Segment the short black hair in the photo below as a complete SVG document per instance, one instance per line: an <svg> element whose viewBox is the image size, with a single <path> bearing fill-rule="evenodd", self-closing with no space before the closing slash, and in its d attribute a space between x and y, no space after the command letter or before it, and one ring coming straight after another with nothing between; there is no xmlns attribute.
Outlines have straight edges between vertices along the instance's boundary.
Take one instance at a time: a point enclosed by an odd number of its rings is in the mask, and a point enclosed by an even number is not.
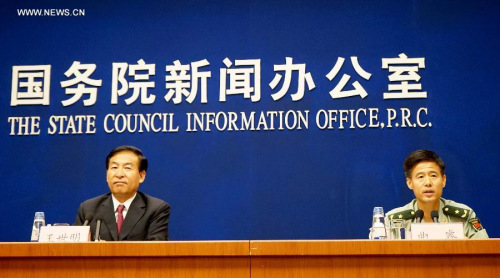
<svg viewBox="0 0 500 278"><path fill-rule="evenodd" d="M435 152L427 150L418 150L413 152L404 160L403 166L406 178L411 178L412 171L413 167L417 165L419 163L425 161L435 162L439 166L441 171L441 175L444 175L445 171L445 164L444 162Z"/></svg>
<svg viewBox="0 0 500 278"><path fill-rule="evenodd" d="M106 158L106 171L109 167L109 162L112 157L116 154L123 151L128 151L132 152L138 156L139 162L139 172L146 171L147 171L148 167L148 163L147 158L143 155L142 151L138 148L137 147L124 145L125 146L121 146L117 147L110 151Z"/></svg>

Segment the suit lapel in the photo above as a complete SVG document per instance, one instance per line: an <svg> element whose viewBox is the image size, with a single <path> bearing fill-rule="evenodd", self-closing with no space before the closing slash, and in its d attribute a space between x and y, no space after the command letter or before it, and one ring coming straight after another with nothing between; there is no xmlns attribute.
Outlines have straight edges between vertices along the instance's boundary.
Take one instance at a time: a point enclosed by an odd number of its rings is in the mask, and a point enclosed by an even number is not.
<svg viewBox="0 0 500 278"><path fill-rule="evenodd" d="M108 230L111 237L114 241L118 240L117 231L116 220L115 215L114 208L111 195L110 194L109 198L101 203L100 212L103 216L103 221ZM101 228L102 230L102 225Z"/></svg>
<svg viewBox="0 0 500 278"><path fill-rule="evenodd" d="M142 217L144 215L146 206L144 201L141 195L138 192L136 196L130 206L123 223L120 233L119 240L122 240L127 237L130 232L137 223ZM115 224L115 231L116 229L116 222Z"/></svg>

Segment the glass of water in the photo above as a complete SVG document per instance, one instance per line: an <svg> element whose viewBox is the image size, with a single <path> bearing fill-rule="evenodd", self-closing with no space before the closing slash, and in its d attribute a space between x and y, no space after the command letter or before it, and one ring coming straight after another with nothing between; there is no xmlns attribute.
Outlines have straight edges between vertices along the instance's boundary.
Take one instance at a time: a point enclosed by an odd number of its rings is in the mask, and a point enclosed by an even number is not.
<svg viewBox="0 0 500 278"><path fill-rule="evenodd" d="M406 239L406 220L402 219L394 219L390 220L390 239Z"/></svg>

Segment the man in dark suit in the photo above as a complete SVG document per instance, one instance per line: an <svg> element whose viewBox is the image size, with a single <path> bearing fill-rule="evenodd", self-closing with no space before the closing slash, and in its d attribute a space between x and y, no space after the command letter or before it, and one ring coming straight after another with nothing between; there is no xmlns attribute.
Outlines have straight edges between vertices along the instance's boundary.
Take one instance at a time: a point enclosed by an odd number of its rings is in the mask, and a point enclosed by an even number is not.
<svg viewBox="0 0 500 278"><path fill-rule="evenodd" d="M91 219L90 223L92 238L95 238L97 220L101 220L99 236L101 240L111 241L126 240L140 241L145 240L168 240L168 224L170 212L170 206L165 202L138 191L139 186L145 179L148 163L146 158L138 148L131 146L121 146L112 150L106 158L107 180L109 188L111 192L85 201L79 207L75 225L81 225L87 220Z"/></svg>

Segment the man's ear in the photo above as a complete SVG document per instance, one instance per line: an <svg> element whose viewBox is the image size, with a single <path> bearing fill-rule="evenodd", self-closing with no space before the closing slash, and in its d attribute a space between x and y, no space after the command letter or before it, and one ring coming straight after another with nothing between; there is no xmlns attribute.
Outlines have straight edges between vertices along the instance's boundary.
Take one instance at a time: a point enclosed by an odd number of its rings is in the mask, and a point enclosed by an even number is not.
<svg viewBox="0 0 500 278"><path fill-rule="evenodd" d="M146 171L142 170L144 171L142 171L138 174L140 174L140 183L142 183L145 179L146 175Z"/></svg>
<svg viewBox="0 0 500 278"><path fill-rule="evenodd" d="M409 189L412 190L413 190L413 186L412 181L410 178L406 178L406 183Z"/></svg>

